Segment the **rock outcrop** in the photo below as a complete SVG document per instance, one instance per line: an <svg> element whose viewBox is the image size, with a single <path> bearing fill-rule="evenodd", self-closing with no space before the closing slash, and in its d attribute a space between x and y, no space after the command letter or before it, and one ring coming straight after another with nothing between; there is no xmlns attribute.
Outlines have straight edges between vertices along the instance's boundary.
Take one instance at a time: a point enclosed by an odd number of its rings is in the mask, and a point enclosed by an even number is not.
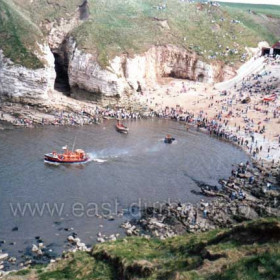
<svg viewBox="0 0 280 280"><path fill-rule="evenodd" d="M128 85L124 77L123 72L120 66L120 63L112 63L112 66L103 70L97 61L97 57L91 54L85 53L78 49L74 40L70 38L67 45L67 51L69 64L68 69L69 81L70 87L79 93L79 89L85 92L95 94L97 99L104 97L119 97L125 94L129 90ZM119 57L114 60L119 60ZM77 94L74 96L77 97Z"/></svg>
<svg viewBox="0 0 280 280"><path fill-rule="evenodd" d="M69 81L71 88L77 88L99 95L99 97L113 97L122 98L127 94L135 92L140 84L142 88L154 87L160 83L163 78L170 77L210 83L222 81L230 78L235 75L234 69L228 66L218 62L212 64L208 64L200 60L196 53L191 53L184 49L172 45L162 46L154 46L142 55L134 55L132 58L125 54L116 57L110 61L109 66L102 68L97 61L97 55L89 54L79 50L73 38L70 38L68 42L68 51L69 70L68 68Z"/></svg>
<svg viewBox="0 0 280 280"><path fill-rule="evenodd" d="M140 85L142 89L154 88L162 83L164 78L170 77L175 78L208 83L220 82L232 78L235 74L234 69L221 62L213 62L210 64L202 61L195 52L191 52L179 47L173 45L153 46L144 53L131 56L127 54L117 56L110 60L107 67L102 67L98 61L98 53L87 53L79 48L74 38L69 35L74 27L78 26L80 21L77 14L70 20L61 19L60 22L47 24L45 28L49 33L48 40L49 46L41 47L43 55L40 59L44 62L45 68L34 70L15 65L0 52L0 96L7 96L11 99L18 98L47 99L49 93L54 90L56 77L64 79L66 84L71 90L71 96L75 98L98 102L104 105L109 103L113 104L117 102L127 100L127 97L136 92Z"/></svg>
<svg viewBox="0 0 280 280"><path fill-rule="evenodd" d="M34 70L25 68L25 67L14 64L13 62L4 56L2 51L0 49L0 98L6 97L12 100L19 98L24 99L24 98L40 100L41 99L46 100L53 89L55 77L56 76L54 68L54 59L52 54L48 46L42 46L41 49L43 55L39 58L44 61L45 67L43 68Z"/></svg>

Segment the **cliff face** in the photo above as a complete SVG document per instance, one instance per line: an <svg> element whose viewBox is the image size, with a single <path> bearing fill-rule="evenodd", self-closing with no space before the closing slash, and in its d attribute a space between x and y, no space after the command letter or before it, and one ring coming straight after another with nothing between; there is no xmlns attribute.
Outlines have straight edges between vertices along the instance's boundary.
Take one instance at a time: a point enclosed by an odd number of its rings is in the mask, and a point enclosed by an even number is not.
<svg viewBox="0 0 280 280"><path fill-rule="evenodd" d="M122 74L121 69L117 68L114 62L111 67L106 69L102 69L98 63L97 58L93 55L85 53L81 51L77 48L74 40L70 38L66 47L66 52L68 56L68 60L69 64L68 68L69 82L71 88L80 89L89 93L94 93L100 96L109 97L120 97L126 92L127 88L127 84Z"/></svg>
<svg viewBox="0 0 280 280"><path fill-rule="evenodd" d="M220 82L233 77L236 71L220 62L216 62L212 64L208 64L200 60L197 55L186 50L172 45L160 46L154 46L144 53L130 57L125 54L115 57L105 69L98 64L97 55L86 53L80 50L72 37L67 37L67 33L76 23L77 18L71 22L64 22L63 26L67 26L67 31L50 27L49 46L41 47L43 55L40 59L44 62L45 68L35 70L31 70L14 64L0 52L0 96L16 97L32 99L47 99L50 93L54 90L55 79L60 73L55 73L54 60L54 54L56 57L56 64L60 63L64 72L65 70L68 79L72 97L97 101L103 104L126 100L127 96L136 92L140 84L142 89L147 89L155 87L163 81L163 78L169 77L209 83Z"/></svg>
<svg viewBox="0 0 280 280"><path fill-rule="evenodd" d="M199 5L186 1L170 0L168 6L160 5L155 6L153 2L147 0L115 1L102 5L96 0L64 0L54 1L0 0L0 46L1 51L0 86L0 95L23 96L47 98L47 92L54 88L77 98L93 100L108 99L117 100L133 93L141 85L142 89L154 87L163 82L163 78L168 77L212 83L227 80L235 75L235 71L224 64L231 60L236 63L244 62L244 58L248 52L247 47L253 47L260 41L267 40L276 41L279 34L279 12L273 7L263 9L254 5L251 10L258 9L258 13L248 13L244 19L244 8L218 7L210 3ZM35 53L40 51L36 42L47 42L49 47L45 54L48 66L38 70L28 70L27 68L37 69L43 66ZM199 50L200 56L183 48L177 47L183 45ZM56 86L54 83L54 68L57 72ZM15 62L28 68L15 66L11 61ZM266 18L267 10L270 10L271 18ZM222 18L223 20L215 22L212 18ZM235 21L241 17L240 25ZM55 68L53 64L53 56L55 56ZM7 56L10 60L4 58L3 53ZM261 30L257 28L261 24ZM105 69L103 65L109 65Z"/></svg>
<svg viewBox="0 0 280 280"><path fill-rule="evenodd" d="M16 65L7 58L5 58L2 51L0 49L0 97L8 97L9 99L22 98L34 99L38 100L39 99L46 100L53 89L55 79L54 60L53 56L48 46L42 46L41 49L43 54L41 58L45 65L45 68L34 70L25 68L25 67Z"/></svg>
<svg viewBox="0 0 280 280"><path fill-rule="evenodd" d="M154 46L142 55L136 55L132 58L125 55L115 57L106 69L102 69L98 63L96 56L82 52L77 47L74 40L71 37L68 42L67 47L69 66L68 71L69 81L71 88L78 88L97 95L105 97L124 97L126 94L135 92L140 84L142 88L146 88L155 86L161 82L162 78L169 77L209 83L219 82L232 77L235 75L235 71L231 68L220 63L210 64L200 61L195 53L190 53L183 49L172 45L162 46Z"/></svg>
<svg viewBox="0 0 280 280"><path fill-rule="evenodd" d="M235 72L232 68L225 66L221 63L211 65L201 61L195 53L191 53L182 48L171 45L165 46L155 46L150 49L142 56L136 56L133 58L127 58L125 62L125 70L124 75L129 83L130 83L135 87L138 81L149 86L150 85L154 85L160 82L161 78L170 77L181 79L211 83L220 81L230 77L234 76ZM225 70L229 71L230 75L225 75Z"/></svg>

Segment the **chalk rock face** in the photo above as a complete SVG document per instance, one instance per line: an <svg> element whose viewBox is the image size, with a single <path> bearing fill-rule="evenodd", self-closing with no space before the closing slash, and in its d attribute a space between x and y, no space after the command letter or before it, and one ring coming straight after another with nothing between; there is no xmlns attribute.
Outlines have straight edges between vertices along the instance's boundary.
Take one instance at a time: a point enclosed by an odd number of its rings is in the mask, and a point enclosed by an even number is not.
<svg viewBox="0 0 280 280"><path fill-rule="evenodd" d="M117 56L109 62L109 66L104 69L98 64L97 56L83 52L77 48L74 40L70 38L68 43L69 65L68 71L70 86L79 88L94 93L109 97L122 97L127 93L137 90L139 83L145 87L152 87L157 85L162 78L169 77L205 82L209 83L221 81L232 77L236 74L233 69L220 63L208 64L199 60L198 56L183 49L172 45L162 46L154 46L142 55L136 55L132 57L125 55Z"/></svg>
<svg viewBox="0 0 280 280"><path fill-rule="evenodd" d="M59 21L50 23L45 26L48 31L49 31L48 38L48 42L50 47L52 51L58 51L66 38L69 32L79 25L79 21L76 15L71 20L67 20L63 18L59 19Z"/></svg>
<svg viewBox="0 0 280 280"><path fill-rule="evenodd" d="M122 70L120 67L121 63L120 58L116 58L111 64L110 66L103 70L97 61L96 56L91 54L85 53L79 50L76 46L75 42L71 39L70 39L67 50L69 63L68 68L69 82L72 89L76 87L86 91L102 95L109 97L115 97L123 93L128 90L128 86L123 76Z"/></svg>
<svg viewBox="0 0 280 280"><path fill-rule="evenodd" d="M14 98L43 99L47 99L49 93L53 90L56 74L54 68L54 59L52 54L48 46L42 46L41 49L43 54L42 58L45 63L45 68L39 69L28 69L22 66L16 65L7 58L4 57L2 50L0 50L0 97L7 96L5 97Z"/></svg>
<svg viewBox="0 0 280 280"><path fill-rule="evenodd" d="M169 77L209 83L221 81L235 75L235 71L230 67L223 65L222 63L208 64L200 60L195 53L191 53L184 49L171 45L165 46L155 46L151 48L143 55L136 55L135 57L126 59L124 72L123 74L128 82L135 88L138 80L141 84L152 85L157 84L160 79L165 77Z"/></svg>
<svg viewBox="0 0 280 280"><path fill-rule="evenodd" d="M231 78L235 75L235 71L230 67L220 62L214 62L210 64L201 61L197 55L184 49L172 45L160 46L154 46L144 53L132 57L125 54L118 56L111 60L106 68L102 68L98 62L96 54L87 53L79 49L74 39L70 37L63 39L65 30L54 28L48 40L53 52L59 55L66 61L65 68L68 71L69 83L73 93L78 97L80 92L75 89L79 89L87 93L86 98L93 96L103 99L105 98L122 99L135 92L140 84L142 89L157 86L163 78L170 77L184 79L209 83L218 82ZM54 57L49 46L41 46L43 55L41 58L45 63L45 68L34 70L13 64L9 59L4 57L3 53L0 49L0 96L7 96L11 98L48 99L49 93L53 91L56 74L54 64ZM76 24L76 20L63 24L68 27L66 31L72 26Z"/></svg>

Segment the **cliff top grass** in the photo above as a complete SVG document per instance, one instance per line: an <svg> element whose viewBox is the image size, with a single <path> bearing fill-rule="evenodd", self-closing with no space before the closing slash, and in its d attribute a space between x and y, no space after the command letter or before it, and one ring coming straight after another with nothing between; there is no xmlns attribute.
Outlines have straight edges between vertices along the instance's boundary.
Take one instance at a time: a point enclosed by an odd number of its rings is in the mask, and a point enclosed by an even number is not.
<svg viewBox="0 0 280 280"><path fill-rule="evenodd" d="M36 42L41 43L42 41L42 34L39 28L26 17L22 14L20 10L10 1L0 0L0 47L3 51L5 56L9 58L14 62L18 64L21 64L29 68L38 68L43 67L42 63L37 57L34 52L40 53L40 49Z"/></svg>
<svg viewBox="0 0 280 280"><path fill-rule="evenodd" d="M206 62L220 60L226 63L240 64L241 55L245 52L245 47L256 47L258 42L265 40L272 44L280 39L280 6L258 5L224 4L220 7L195 3L191 4L180 0L131 0L127 1L119 0L87 0L90 14L88 20L84 21L70 33L77 41L79 48L95 55L104 68L113 57L124 53L132 56L138 53L142 53L155 45L173 44L197 53ZM0 48L14 61L28 67L37 66L33 51L36 41L40 40L42 35L39 30L46 35L46 24L53 22L59 22L60 18L71 19L78 11L79 6L84 0L36 0L32 1L26 0L0 0L0 16L1 22L0 29L2 38L11 37L10 41L1 41ZM235 20L241 23L233 22Z"/></svg>
<svg viewBox="0 0 280 280"><path fill-rule="evenodd" d="M226 7L237 10L241 10L246 12L250 11L254 14L261 15L265 15L269 17L271 17L280 18L279 10L279 6L273 5L257 4L259 5L240 3L233 3L221 2L220 4L224 7Z"/></svg>
<svg viewBox="0 0 280 280"><path fill-rule="evenodd" d="M247 223L240 224L229 230L216 230L204 233L188 234L163 240L134 237L127 238L113 242L108 242L94 246L91 253L80 252L67 254L67 258L46 268L42 267L20 271L5 279L13 280L18 279L33 279L44 280L51 279L55 280L69 279L107 279L147 279L151 280L162 279L186 279L191 280L202 279L225 279L229 280L238 279L254 280L263 279L278 279L280 271L280 219L269 218Z"/></svg>
<svg viewBox="0 0 280 280"><path fill-rule="evenodd" d="M203 5L198 3L192 4L178 0L158 1L151 0L135 1L108 0L106 1L89 0L90 15L90 19L76 29L73 33L78 42L79 47L89 52L93 51L97 51L99 61L103 65L107 64L109 59L120 53L127 53L131 55L145 51L150 47L154 45L159 45L172 44L195 51L206 61L212 60L219 60L229 63L235 63L240 62L240 58L245 51L245 47L256 47L258 42L266 40L270 43L277 41L277 23L272 23L276 30L270 30L265 26L269 24L260 25L257 20L262 17L266 9L261 10L259 15L251 15L244 8L240 9L231 6L217 7L209 5ZM275 6L273 15L280 16L280 7ZM237 50L238 53L229 52L227 55L223 55L227 48L233 50ZM241 20L241 23L233 23L232 20ZM252 9L257 5L252 5Z"/></svg>
<svg viewBox="0 0 280 280"><path fill-rule="evenodd" d="M275 43L275 42L280 40L280 6L270 5L255 5L249 4L227 3L222 3L222 7L226 9L230 15L230 16L239 20L247 27L271 44Z"/></svg>

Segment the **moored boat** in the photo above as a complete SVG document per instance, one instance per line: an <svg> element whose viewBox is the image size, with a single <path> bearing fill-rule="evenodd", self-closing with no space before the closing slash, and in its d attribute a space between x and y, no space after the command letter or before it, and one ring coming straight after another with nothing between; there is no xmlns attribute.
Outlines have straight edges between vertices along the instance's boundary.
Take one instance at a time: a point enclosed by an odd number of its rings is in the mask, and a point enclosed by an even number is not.
<svg viewBox="0 0 280 280"><path fill-rule="evenodd" d="M166 136L164 140L164 143L170 144L176 139L174 138L170 135L169 134L167 135Z"/></svg>
<svg viewBox="0 0 280 280"><path fill-rule="evenodd" d="M85 151L81 149L77 149L74 151L68 150L67 146L65 147L63 147L63 153L59 154L57 152L53 151L52 153L46 154L45 153L44 158L45 162L50 163L84 163L88 161L89 160L89 156L85 153Z"/></svg>
<svg viewBox="0 0 280 280"><path fill-rule="evenodd" d="M121 133L126 133L127 134L129 130L128 127L124 126L119 120L116 125L116 130Z"/></svg>

